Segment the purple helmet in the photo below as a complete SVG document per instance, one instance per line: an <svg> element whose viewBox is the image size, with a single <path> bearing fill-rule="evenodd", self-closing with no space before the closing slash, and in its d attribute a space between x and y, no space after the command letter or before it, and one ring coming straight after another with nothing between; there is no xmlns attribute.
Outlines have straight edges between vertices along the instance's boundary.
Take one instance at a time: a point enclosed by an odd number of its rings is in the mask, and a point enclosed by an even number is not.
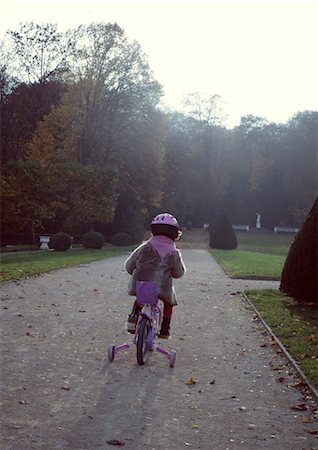
<svg viewBox="0 0 318 450"><path fill-rule="evenodd" d="M175 227L179 230L180 230L180 226L176 218L172 215L168 213L159 213L161 214L156 215L153 220L152 219L151 225L169 225Z"/></svg>

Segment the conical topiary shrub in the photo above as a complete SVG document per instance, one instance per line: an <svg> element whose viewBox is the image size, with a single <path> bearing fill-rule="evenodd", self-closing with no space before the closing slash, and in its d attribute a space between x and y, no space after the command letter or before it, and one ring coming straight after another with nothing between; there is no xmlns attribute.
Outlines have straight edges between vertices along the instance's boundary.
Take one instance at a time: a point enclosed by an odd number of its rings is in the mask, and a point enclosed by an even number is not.
<svg viewBox="0 0 318 450"><path fill-rule="evenodd" d="M318 247L317 243L318 239L318 197L317 197L307 217L290 248L286 259L281 278L280 290L286 294L291 296L300 302L305 303L314 303L318 305L318 285L317 281L318 273Z"/></svg>
<svg viewBox="0 0 318 450"><path fill-rule="evenodd" d="M228 250L237 248L237 240L236 235L230 222L225 214L217 216L217 217L210 227L210 234L209 245L211 248Z"/></svg>

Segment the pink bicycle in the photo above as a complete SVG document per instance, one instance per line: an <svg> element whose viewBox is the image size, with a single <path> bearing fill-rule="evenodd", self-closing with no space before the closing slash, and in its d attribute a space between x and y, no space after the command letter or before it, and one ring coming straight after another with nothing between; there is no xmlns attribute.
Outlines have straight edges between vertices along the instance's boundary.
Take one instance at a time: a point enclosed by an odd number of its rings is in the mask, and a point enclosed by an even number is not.
<svg viewBox="0 0 318 450"><path fill-rule="evenodd" d="M142 310L138 315L135 333L131 343L126 342L117 346L113 344L110 345L108 349L108 357L109 361L113 361L117 353L122 350L128 349L132 344L136 346L136 351L137 361L140 366L148 362L149 352L155 350L164 355L169 361L170 367L174 367L176 359L176 351L170 351L156 344L156 339L161 326L162 316L162 311L158 303L157 286L155 282L139 281L136 286L138 304L142 306Z"/></svg>

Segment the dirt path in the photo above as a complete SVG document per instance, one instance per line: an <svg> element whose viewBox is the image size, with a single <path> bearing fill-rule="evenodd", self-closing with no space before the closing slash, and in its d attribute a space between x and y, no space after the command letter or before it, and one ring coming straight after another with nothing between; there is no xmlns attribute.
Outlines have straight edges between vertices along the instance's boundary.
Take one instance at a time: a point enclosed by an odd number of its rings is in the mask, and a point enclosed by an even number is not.
<svg viewBox="0 0 318 450"><path fill-rule="evenodd" d="M312 449L317 447L318 441L313 433L318 427L313 421L312 403L294 386L297 380L273 346L238 292L249 286L264 286L277 287L277 283L233 280L227 277L205 249L191 249L184 246L182 251L188 269L187 276L175 283L180 305L174 309L172 340L161 342L178 353L175 368L171 369L163 356L158 353L151 354L149 366L137 366L134 348L117 355L113 364L107 361L106 353L109 342L120 343L128 339L123 325L132 300L125 294L128 276L123 269L124 256L50 273L37 278L2 285L1 312L1 450L58 449L94 450L117 448L106 443L110 440L120 440L128 450L235 449ZM301 403L303 411L291 409ZM185 383L192 378L197 383L190 385Z"/></svg>

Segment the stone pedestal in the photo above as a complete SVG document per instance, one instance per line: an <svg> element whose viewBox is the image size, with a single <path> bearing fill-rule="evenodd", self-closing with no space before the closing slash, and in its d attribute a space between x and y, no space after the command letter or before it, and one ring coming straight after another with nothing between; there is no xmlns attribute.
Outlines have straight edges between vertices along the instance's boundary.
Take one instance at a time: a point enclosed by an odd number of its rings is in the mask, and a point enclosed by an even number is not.
<svg viewBox="0 0 318 450"><path fill-rule="evenodd" d="M40 248L41 250L45 250L45 251L49 250L48 244L50 240L50 236L42 235L39 237L41 245Z"/></svg>

